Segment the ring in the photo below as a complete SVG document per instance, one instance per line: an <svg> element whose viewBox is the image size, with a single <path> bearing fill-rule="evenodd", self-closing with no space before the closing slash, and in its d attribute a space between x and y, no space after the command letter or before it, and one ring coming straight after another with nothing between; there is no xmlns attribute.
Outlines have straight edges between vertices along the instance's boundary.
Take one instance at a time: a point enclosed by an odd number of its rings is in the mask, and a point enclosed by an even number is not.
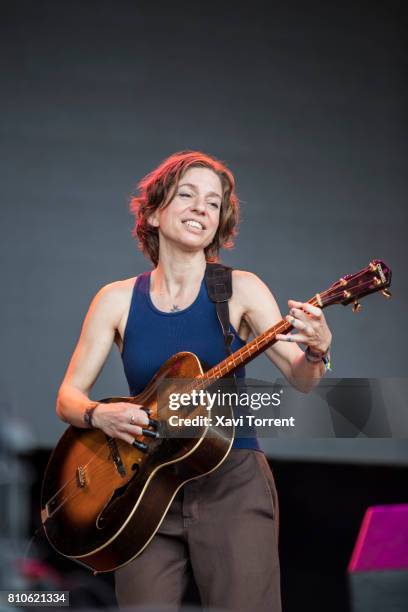
<svg viewBox="0 0 408 612"><path fill-rule="evenodd" d="M130 424L131 424L133 425L135 421L135 418L133 414L130 419Z"/></svg>

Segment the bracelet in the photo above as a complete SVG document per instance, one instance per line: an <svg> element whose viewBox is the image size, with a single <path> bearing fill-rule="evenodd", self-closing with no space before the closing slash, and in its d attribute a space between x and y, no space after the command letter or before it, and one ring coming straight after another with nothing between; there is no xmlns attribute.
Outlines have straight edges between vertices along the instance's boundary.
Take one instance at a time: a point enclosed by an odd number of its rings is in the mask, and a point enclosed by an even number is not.
<svg viewBox="0 0 408 612"><path fill-rule="evenodd" d="M93 419L93 415L94 411L98 405L98 402L96 405L90 408L86 409L83 416L83 420L89 429L93 429L94 428Z"/></svg>
<svg viewBox="0 0 408 612"><path fill-rule="evenodd" d="M325 371L331 370L331 369L330 346L325 353L316 353L311 350L309 346L308 346L305 352L305 356L307 361L311 363L318 363L321 361L323 361L325 367Z"/></svg>

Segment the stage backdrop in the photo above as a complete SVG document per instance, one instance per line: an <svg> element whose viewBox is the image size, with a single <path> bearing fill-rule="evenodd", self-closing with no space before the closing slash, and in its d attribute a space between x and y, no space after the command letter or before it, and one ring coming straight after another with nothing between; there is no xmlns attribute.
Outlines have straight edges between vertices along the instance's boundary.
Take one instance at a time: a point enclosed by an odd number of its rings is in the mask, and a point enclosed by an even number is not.
<svg viewBox="0 0 408 612"><path fill-rule="evenodd" d="M307 299L345 274L360 269L373 258L383 258L394 270L394 298L388 302L378 295L367 298L359 315L338 306L325 312L333 331L333 374L336 378L405 378L407 370L405 352L407 288L406 161L406 27L397 2L312 3L252 2L240 7L229 3L101 2L16 1L7 3L1 26L2 99L2 216L3 294L1 302L3 363L1 370L1 411L18 418L33 433L35 445L52 445L64 427L54 415L55 397L91 299L100 287L114 280L133 276L149 268L130 235L132 220L128 212L128 199L139 179L165 157L178 149L199 149L224 159L235 173L242 206L242 225L235 250L222 256L224 262L256 273L268 284L285 314L287 298ZM407 461L405 440L272 440L266 444L271 455L326 457L380 461ZM118 353L114 350L92 394L92 398L128 393ZM273 381L279 372L262 356L248 368L251 376Z"/></svg>

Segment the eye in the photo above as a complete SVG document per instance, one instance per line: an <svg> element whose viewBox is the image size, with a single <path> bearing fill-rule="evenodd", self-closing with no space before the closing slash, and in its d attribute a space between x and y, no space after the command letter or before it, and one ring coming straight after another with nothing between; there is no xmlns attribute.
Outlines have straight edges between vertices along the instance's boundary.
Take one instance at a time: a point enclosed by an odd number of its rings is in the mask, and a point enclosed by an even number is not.
<svg viewBox="0 0 408 612"><path fill-rule="evenodd" d="M210 205L216 209L220 208L219 207L219 204L216 202L211 202Z"/></svg>
<svg viewBox="0 0 408 612"><path fill-rule="evenodd" d="M179 196L182 197L192 197L190 193L184 192L179 192Z"/></svg>

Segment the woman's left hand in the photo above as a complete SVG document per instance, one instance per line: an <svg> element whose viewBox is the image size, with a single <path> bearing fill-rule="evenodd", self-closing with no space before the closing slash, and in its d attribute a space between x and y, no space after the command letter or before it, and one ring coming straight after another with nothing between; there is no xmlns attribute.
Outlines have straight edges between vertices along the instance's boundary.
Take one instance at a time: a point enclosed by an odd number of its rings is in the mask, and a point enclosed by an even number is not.
<svg viewBox="0 0 408 612"><path fill-rule="evenodd" d="M292 300L288 300L288 304L290 308L290 312L285 318L297 331L297 333L279 334L276 335L277 340L289 342L295 342L307 345L313 352L324 354L329 349L332 339L332 335L326 321L322 310L308 303L304 303Z"/></svg>

